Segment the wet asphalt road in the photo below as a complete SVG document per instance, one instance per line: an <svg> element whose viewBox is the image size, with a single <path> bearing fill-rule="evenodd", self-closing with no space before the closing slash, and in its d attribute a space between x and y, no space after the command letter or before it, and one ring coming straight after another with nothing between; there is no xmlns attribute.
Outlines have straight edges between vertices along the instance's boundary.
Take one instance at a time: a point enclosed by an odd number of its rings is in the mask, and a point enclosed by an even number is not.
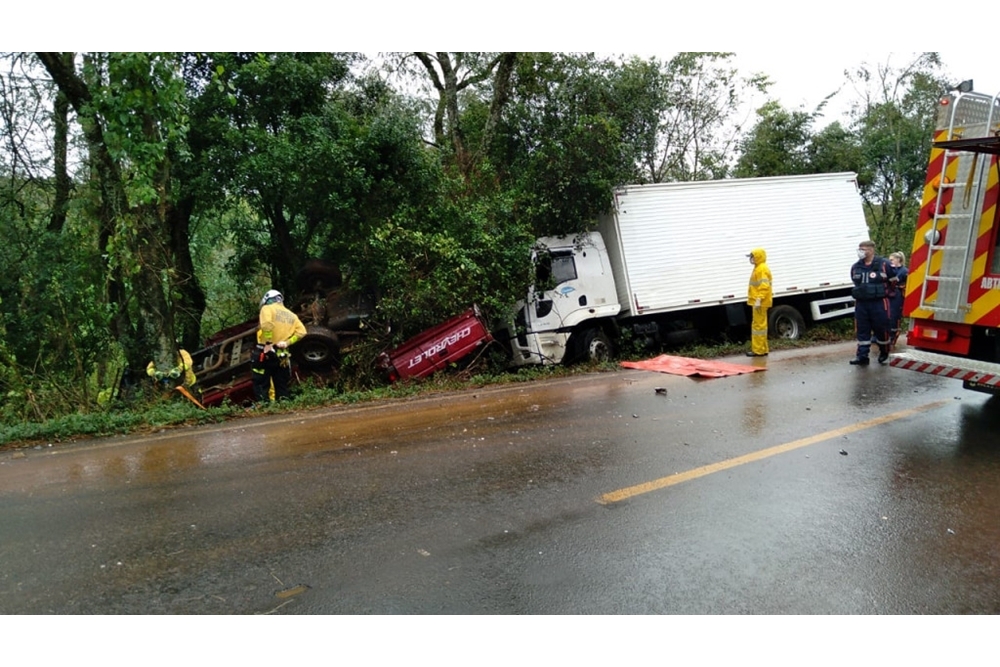
<svg viewBox="0 0 1000 667"><path fill-rule="evenodd" d="M0 613L129 614L1000 614L1000 402L947 380L886 367L849 367L850 346L835 346L777 353L766 360L728 359L767 366L767 371L707 380L628 370L363 407L328 409L277 418L244 420L217 427L181 429L141 439L117 438L28 451L26 456L0 455Z"/></svg>

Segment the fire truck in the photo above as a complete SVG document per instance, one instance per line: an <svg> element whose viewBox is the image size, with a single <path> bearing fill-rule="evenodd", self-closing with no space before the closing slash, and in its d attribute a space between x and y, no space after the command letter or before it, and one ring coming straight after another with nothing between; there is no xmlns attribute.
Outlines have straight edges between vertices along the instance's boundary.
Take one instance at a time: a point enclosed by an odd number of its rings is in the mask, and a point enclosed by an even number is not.
<svg viewBox="0 0 1000 667"><path fill-rule="evenodd" d="M903 315L911 319L906 339L907 347L889 357L891 366L963 380L964 388L991 393L1000 393L1000 218L997 205L1000 179L1000 95L987 95L971 91L971 81L941 97L920 212L918 217L904 299Z"/></svg>

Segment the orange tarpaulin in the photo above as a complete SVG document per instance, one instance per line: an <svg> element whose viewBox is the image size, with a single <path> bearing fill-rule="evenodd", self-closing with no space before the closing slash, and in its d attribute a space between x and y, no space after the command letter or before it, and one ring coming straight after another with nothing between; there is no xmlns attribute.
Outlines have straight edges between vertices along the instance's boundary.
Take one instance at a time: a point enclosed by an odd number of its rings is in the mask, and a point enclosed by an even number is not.
<svg viewBox="0 0 1000 667"><path fill-rule="evenodd" d="M714 378L766 370L766 367L749 366L712 360L706 360L665 355L661 355L651 359L634 362L621 362L621 367L687 376L696 376Z"/></svg>

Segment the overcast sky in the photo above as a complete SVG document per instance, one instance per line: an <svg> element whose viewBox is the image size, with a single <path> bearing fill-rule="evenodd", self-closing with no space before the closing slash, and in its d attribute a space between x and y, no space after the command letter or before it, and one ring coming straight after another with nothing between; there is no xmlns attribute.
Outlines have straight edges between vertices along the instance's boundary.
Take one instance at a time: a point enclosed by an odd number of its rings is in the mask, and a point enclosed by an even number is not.
<svg viewBox="0 0 1000 667"><path fill-rule="evenodd" d="M866 63L874 67L888 63L893 66L902 66L911 62L919 53L910 51L882 52L851 51L846 49L838 52L828 51L813 54L806 58L795 58L785 52L737 51L735 61L740 70L747 73L759 71L768 75L773 81L772 93L786 108L811 111L829 94L841 89L827 107L827 117L831 122L848 109L852 98L857 98L857 93L846 80L844 71ZM1000 58L987 52L985 47L977 51L972 49L961 51L941 51L942 69L948 79L956 84L965 79L973 79L976 91L993 95L1000 93Z"/></svg>
<svg viewBox="0 0 1000 667"><path fill-rule="evenodd" d="M846 110L856 93L845 84L844 71L865 62L903 64L919 52L939 50L947 74L956 81L973 78L977 92L1000 94L1000 57L988 47L987 27L997 11L994 1L966 0L959 14L926 0L845 0L824 4L788 0L634 1L581 3L562 0L508 0L479 3L457 0L422 3L411 0L317 4L300 0L272 3L189 0L174 0L168 8L119 0L94 0L88 3L54 0L50 5L60 20L39 22L36 5L22 1L5 8L4 50L251 50L388 51L429 44L470 49L589 51L669 58L679 50L735 51L740 72L763 72L773 80L772 94L787 108L813 110L826 95L844 87L827 109L831 121Z"/></svg>

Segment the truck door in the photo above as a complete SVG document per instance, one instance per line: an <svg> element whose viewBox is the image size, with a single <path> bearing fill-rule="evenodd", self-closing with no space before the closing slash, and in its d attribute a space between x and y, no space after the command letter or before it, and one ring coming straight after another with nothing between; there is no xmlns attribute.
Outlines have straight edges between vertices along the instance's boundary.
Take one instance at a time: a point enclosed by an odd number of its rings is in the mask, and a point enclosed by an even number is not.
<svg viewBox="0 0 1000 667"><path fill-rule="evenodd" d="M533 302L528 309L532 322L532 330L538 332L558 329L562 324L566 308L564 302L576 289L570 283L578 278L574 254L571 249L539 252L536 257Z"/></svg>

